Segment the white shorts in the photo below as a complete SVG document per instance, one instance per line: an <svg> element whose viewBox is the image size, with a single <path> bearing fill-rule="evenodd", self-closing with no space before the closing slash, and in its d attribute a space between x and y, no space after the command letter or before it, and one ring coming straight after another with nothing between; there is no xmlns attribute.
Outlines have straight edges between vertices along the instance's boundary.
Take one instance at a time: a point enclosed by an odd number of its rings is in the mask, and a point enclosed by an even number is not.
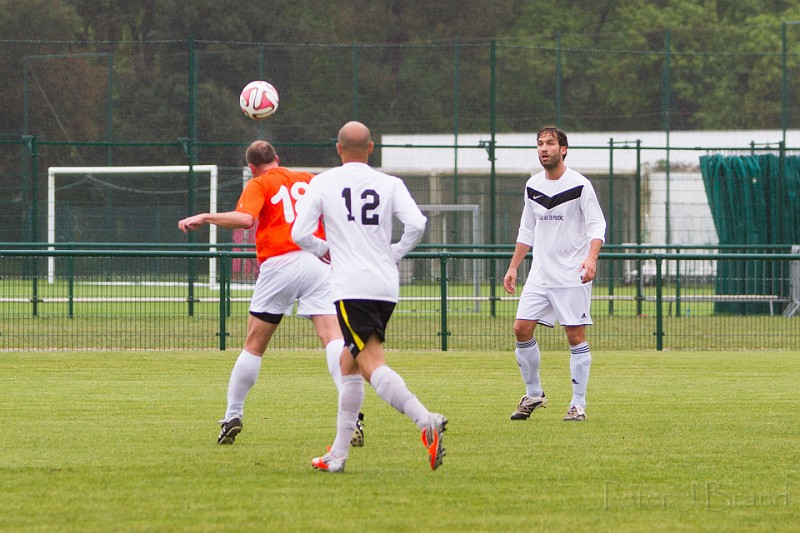
<svg viewBox="0 0 800 533"><path fill-rule="evenodd" d="M516 318L520 320L534 320L547 327L554 327L556 320L563 326L591 325L593 323L590 314L592 283L573 287L547 288L526 281L519 301Z"/></svg>
<svg viewBox="0 0 800 533"><path fill-rule="evenodd" d="M312 254L304 251L295 251L275 257L271 257L261 264L249 310L256 313L291 314L296 300L298 302L297 315L305 317L316 315L337 315L330 291L329 283L330 267Z"/></svg>

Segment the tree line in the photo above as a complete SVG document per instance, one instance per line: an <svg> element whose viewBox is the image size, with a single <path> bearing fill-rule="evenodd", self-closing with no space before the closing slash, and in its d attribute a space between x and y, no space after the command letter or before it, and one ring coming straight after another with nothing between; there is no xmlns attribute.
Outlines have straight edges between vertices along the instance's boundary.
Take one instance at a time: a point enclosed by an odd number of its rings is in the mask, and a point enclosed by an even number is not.
<svg viewBox="0 0 800 533"><path fill-rule="evenodd" d="M54 140L160 141L194 136L207 142L244 141L257 134L289 141L327 141L345 119L360 118L382 132L531 131L544 123L557 122L569 130L612 130L778 128L786 117L783 73L789 72L788 88L795 86L800 46L800 7L793 2L758 0L502 0L491 2L472 0L356 0L344 2L289 0L238 2L227 0L25 0L0 0L0 134L8 139L27 133ZM237 114L238 89L263 72L282 92L282 110L265 124L253 124ZM797 104L790 95L789 118Z"/></svg>

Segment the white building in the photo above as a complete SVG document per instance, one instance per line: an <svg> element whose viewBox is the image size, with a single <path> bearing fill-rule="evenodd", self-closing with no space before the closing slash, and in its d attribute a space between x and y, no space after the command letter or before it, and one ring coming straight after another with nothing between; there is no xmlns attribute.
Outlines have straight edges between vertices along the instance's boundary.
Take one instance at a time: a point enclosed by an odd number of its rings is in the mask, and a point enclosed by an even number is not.
<svg viewBox="0 0 800 533"><path fill-rule="evenodd" d="M630 175L636 173L637 153L636 146L639 141L643 189L643 240L650 243L693 244L714 244L718 242L699 167L699 156L715 154L738 155L778 150L783 134L782 130L736 130L732 131L659 131L568 133L570 148L566 163L572 168L589 176L608 176L611 170L617 175ZM381 161L384 169L398 173L403 171L436 175L458 173L469 174L489 174L491 168L487 146L491 138L489 134L458 134L456 150L456 137L452 134L403 135L385 134L381 137ZM535 151L536 144L535 133L504 133L496 135L495 168L498 174L531 174L541 170ZM787 146L800 146L800 130L787 130L786 137ZM668 159L670 174L666 173Z"/></svg>

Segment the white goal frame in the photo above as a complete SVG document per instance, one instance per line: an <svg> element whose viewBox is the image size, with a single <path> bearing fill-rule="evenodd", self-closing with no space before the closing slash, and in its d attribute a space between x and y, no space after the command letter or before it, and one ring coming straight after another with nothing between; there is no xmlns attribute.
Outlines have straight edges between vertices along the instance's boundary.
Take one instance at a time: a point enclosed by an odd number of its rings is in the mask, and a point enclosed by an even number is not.
<svg viewBox="0 0 800 533"><path fill-rule="evenodd" d="M217 213L218 175L218 165L181 165L177 166L129 166L91 167L48 167L47 233L48 243L55 244L56 226L56 176L61 175L94 174L110 175L115 174L169 174L186 173L190 171L204 173L208 173L210 177L209 187L210 191L209 208L210 213ZM209 227L209 251L216 251L217 237L217 227L211 223ZM212 257L209 261L209 286L216 286L216 259ZM55 257L50 256L48 260L48 283L53 284L55 280ZM54 246L49 246L48 250L54 250Z"/></svg>
<svg viewBox="0 0 800 533"><path fill-rule="evenodd" d="M787 318L793 317L800 309L800 261L790 261L790 296L791 300L784 311L783 316ZM791 252L793 254L800 254L800 245L792 245Z"/></svg>
<svg viewBox="0 0 800 533"><path fill-rule="evenodd" d="M417 207L427 216L450 212L463 212L471 214L472 232L472 244L478 244L482 243L481 234L480 206L477 204L421 204ZM480 261L477 259L473 259L473 279L475 306L475 312L480 312L481 288L481 283L480 272L478 266ZM443 249L447 249L446 237L448 233L448 229L445 218L445 223L442 228L442 236L440 245Z"/></svg>

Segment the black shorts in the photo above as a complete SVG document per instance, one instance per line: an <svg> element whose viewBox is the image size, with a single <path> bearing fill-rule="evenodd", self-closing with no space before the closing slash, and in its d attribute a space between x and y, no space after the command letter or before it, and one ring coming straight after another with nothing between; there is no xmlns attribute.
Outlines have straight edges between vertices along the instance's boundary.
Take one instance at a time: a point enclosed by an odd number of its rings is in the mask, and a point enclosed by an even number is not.
<svg viewBox="0 0 800 533"><path fill-rule="evenodd" d="M377 335L381 342L385 342L385 335L386 327L397 303L387 301L354 299L335 301L337 315L340 327L342 331L345 343L354 357L363 349L366 343L373 334Z"/></svg>

